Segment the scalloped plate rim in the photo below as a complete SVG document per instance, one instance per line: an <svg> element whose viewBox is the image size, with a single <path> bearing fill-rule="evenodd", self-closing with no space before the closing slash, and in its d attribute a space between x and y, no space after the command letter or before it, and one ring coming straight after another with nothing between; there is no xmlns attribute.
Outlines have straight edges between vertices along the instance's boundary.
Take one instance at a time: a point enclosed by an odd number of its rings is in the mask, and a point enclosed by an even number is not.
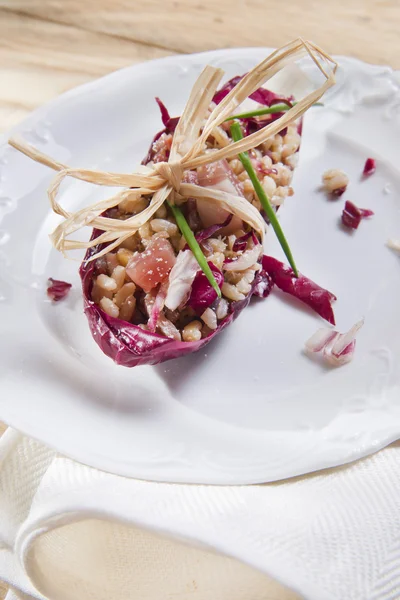
<svg viewBox="0 0 400 600"><path fill-rule="evenodd" d="M90 458L83 457L80 451L75 452L70 446L58 442L56 432L49 436L44 433L45 427L33 428L26 420L27 414L18 419L18 428L27 434L55 447L60 451L80 462L84 462L97 468L120 474L146 479L155 479L159 481L223 484L235 484L260 483L277 480L354 461L380 449L399 438L400 434L400 426L398 434L391 432L380 438L373 448L358 446L348 453L347 458L343 458L338 462L315 459L308 469L299 469L294 473L290 469L281 469L281 473L274 476L269 475L267 479L260 473L237 477L222 472L218 468L209 473L206 478L202 477L192 479L179 468L163 477L163 473L158 472L156 477L148 473L146 468L135 465L133 474L132 469L92 450ZM50 109L61 101L78 96L82 92L95 89L99 82L111 81L115 77L119 77L123 73L130 73L150 66L169 63L173 64L182 60L189 64L197 58L202 62L215 59L229 57L235 54L251 59L262 53L271 51L271 49L258 47L250 47L207 51L189 55L178 55L164 57L122 68L95 80L78 86L60 95L34 111L9 131L0 136L0 150L6 145L9 135L38 124ZM356 65L369 66L375 68L380 67L394 73L389 67L377 65L371 65L355 58L347 57L335 57L339 60L349 61ZM48 438L52 437L51 443Z"/></svg>

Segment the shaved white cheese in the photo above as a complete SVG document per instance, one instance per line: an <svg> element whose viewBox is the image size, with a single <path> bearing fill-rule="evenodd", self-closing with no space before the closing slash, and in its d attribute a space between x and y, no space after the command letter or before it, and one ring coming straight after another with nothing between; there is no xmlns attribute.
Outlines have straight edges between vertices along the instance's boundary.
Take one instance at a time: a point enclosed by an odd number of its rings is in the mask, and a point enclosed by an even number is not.
<svg viewBox="0 0 400 600"><path fill-rule="evenodd" d="M257 244L251 249L246 251L236 259L234 259L230 262L224 264L223 269L227 271L242 271L247 269L254 265L257 261L262 251L262 247L261 244Z"/></svg>
<svg viewBox="0 0 400 600"><path fill-rule="evenodd" d="M186 301L190 293L193 281L199 268L198 262L190 250L181 250L178 255L175 263L169 275L169 285L167 295L165 301L165 306L171 310L175 310L185 301Z"/></svg>

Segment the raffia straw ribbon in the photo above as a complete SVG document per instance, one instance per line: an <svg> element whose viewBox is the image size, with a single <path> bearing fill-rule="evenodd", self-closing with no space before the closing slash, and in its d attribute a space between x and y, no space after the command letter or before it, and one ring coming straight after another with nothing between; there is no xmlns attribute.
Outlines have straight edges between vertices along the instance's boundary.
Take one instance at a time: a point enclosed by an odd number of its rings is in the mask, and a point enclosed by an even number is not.
<svg viewBox="0 0 400 600"><path fill-rule="evenodd" d="M59 172L48 189L49 198L52 210L64 219L50 236L53 246L64 253L71 249L88 248L105 242L108 246L92 256L91 260L115 248L147 222L168 198L173 202L174 192L178 192L181 196L200 198L215 204L234 214L247 223L264 239L265 223L258 210L244 198L225 192L183 182L184 172L207 164L232 157L256 147L298 118L324 94L335 82L336 62L313 43L298 39L274 52L245 75L228 95L214 109L203 124L209 107L223 74L222 69L206 66L195 83L185 108L174 133L169 160L148 166L140 166L135 173L114 173L83 169L73 169L52 159L22 140L14 138L9 140L9 144L34 160ZM213 130L226 120L245 99L283 68L307 54L311 58L325 78L320 87L300 100L282 116L271 124L239 141L212 152L205 152L206 142ZM125 188L111 197L72 213L65 210L56 200L61 183L67 176L99 185L114 186ZM134 203L147 196L151 197L149 204L144 210L124 220L101 216L107 210L126 200ZM98 238L86 242L69 239L70 235L86 226L97 228L103 232Z"/></svg>

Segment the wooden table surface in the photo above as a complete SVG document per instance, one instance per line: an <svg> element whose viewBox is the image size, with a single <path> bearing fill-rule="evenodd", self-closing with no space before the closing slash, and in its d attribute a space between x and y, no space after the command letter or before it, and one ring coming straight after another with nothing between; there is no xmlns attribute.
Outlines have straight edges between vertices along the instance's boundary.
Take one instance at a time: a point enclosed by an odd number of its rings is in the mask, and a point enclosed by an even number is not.
<svg viewBox="0 0 400 600"><path fill-rule="evenodd" d="M0 0L0 131L5 131L35 108L68 89L130 64L172 54L238 46L279 46L300 35L316 42L333 54L346 54L374 63L387 64L400 69L399 37L400 25L400 0L350 0L340 3L335 0L287 0L278 3L271 0Z"/></svg>
<svg viewBox="0 0 400 600"><path fill-rule="evenodd" d="M289 0L279 3L268 0L0 0L0 131L6 129L21 119L34 108L70 88L132 63L176 53L183 53L235 46L279 46L300 35L322 45L329 53L354 55L366 61L400 67L399 38L400 12L400 0L350 0L340 3L335 0Z"/></svg>

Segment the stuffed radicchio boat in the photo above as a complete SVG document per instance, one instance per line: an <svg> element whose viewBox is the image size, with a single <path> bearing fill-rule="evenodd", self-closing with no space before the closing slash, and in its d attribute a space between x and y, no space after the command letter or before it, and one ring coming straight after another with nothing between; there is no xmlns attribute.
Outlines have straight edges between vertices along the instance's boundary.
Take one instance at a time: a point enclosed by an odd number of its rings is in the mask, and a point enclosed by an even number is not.
<svg viewBox="0 0 400 600"><path fill-rule="evenodd" d="M40 162L60 171L49 193L53 209L64 216L65 221L52 235L53 244L61 250L86 246L88 250L80 270L83 285L84 307L93 337L104 353L117 363L130 367L141 364L154 364L198 350L235 319L248 304L252 296L267 297L274 281L264 268L262 252L265 223L273 218L273 210L262 201L267 196L275 210L292 191L290 184L300 144L301 116L334 81L316 61L327 79L321 88L295 104L292 98L282 98L259 86L290 59L309 53L315 59L327 59L326 55L314 46L298 41L276 53L245 76L235 78L216 91L222 73L217 69L207 67L196 84L181 119L172 118L159 100L164 129L155 136L147 156L137 174L125 175L70 169L20 143L13 145ZM130 186L117 196L71 215L63 210L55 199L61 180L68 175L100 184ZM65 238L85 224L95 226L90 243L74 242ZM235 109L248 97L258 104L251 114L236 114ZM314 307L321 315L334 297L308 280L322 295L326 308ZM241 125L240 136L235 138L232 126L233 120ZM251 162L251 175L242 154L250 149L247 162ZM299 278L297 288L303 286Z"/></svg>

